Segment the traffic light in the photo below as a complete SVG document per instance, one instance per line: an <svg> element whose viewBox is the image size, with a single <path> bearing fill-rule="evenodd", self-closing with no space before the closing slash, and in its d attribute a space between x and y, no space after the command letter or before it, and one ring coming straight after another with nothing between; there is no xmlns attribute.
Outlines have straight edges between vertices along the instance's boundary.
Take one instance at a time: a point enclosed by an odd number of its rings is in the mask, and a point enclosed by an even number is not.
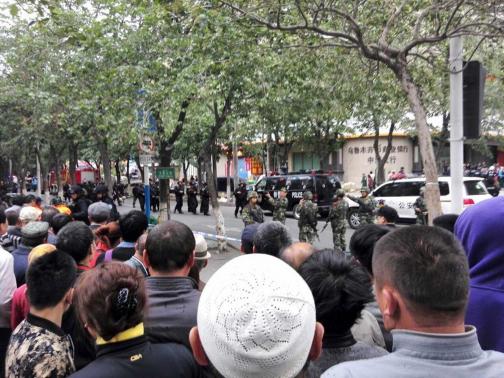
<svg viewBox="0 0 504 378"><path fill-rule="evenodd" d="M483 114L484 84L485 84L486 70L480 62L476 61L471 61L467 62L464 62L463 81L463 125L464 137L467 139L476 139L480 138L481 128L481 121Z"/></svg>

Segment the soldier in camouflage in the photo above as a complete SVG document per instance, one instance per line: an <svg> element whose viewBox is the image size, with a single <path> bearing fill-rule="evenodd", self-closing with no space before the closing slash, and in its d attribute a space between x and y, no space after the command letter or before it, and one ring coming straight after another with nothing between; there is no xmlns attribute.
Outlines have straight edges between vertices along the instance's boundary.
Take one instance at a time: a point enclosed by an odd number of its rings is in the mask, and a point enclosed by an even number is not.
<svg viewBox="0 0 504 378"><path fill-rule="evenodd" d="M307 242L312 244L318 236L317 229L317 216L318 210L317 205L312 202L313 194L309 191L303 192L303 198L299 205L299 218L298 222L299 232L299 240L303 242Z"/></svg>
<svg viewBox="0 0 504 378"><path fill-rule="evenodd" d="M282 188L279 192L279 199L273 199L267 192L266 196L268 199L269 204L273 206L274 210L273 211L273 221L278 221L285 225L287 207L288 207L287 191L286 188Z"/></svg>
<svg viewBox="0 0 504 378"><path fill-rule="evenodd" d="M243 223L244 221L245 226L256 223L264 223L264 217L262 209L257 205L258 199L258 193L255 191L250 191L247 195L248 204L243 208L242 217Z"/></svg>
<svg viewBox="0 0 504 378"><path fill-rule="evenodd" d="M375 216L376 202L373 196L369 195L369 189L365 186L363 186L360 191L362 196L359 198L352 196L346 196L351 200L359 204L358 214L361 226L367 224L375 224Z"/></svg>
<svg viewBox="0 0 504 378"><path fill-rule="evenodd" d="M334 249L344 251L346 248L345 231L346 233L346 220L348 208L348 203L344 200L345 194L343 190L339 189L333 199L333 203L328 216L327 221L331 223L333 238Z"/></svg>
<svg viewBox="0 0 504 378"><path fill-rule="evenodd" d="M413 205L414 210L417 217L416 223L420 225L426 225L428 224L427 219L427 208L426 203L424 198L425 188L423 187L421 188L420 189L420 195L416 200Z"/></svg>

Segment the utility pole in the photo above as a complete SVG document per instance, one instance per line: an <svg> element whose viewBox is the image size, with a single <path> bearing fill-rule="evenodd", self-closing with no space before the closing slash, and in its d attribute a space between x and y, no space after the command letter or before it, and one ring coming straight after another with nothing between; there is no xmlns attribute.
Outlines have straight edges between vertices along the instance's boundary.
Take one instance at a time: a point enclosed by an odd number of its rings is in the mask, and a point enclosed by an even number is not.
<svg viewBox="0 0 504 378"><path fill-rule="evenodd" d="M463 209L463 148L464 144L463 129L463 41L461 36L450 39L450 55L449 59L450 79L450 163L451 186L450 189L452 205L451 212L459 215Z"/></svg>

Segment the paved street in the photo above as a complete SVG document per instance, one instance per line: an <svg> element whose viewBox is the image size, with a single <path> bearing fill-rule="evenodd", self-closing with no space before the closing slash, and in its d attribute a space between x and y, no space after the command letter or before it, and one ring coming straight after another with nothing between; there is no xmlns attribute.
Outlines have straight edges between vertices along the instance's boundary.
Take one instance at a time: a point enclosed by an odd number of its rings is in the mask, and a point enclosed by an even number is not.
<svg viewBox="0 0 504 378"><path fill-rule="evenodd" d="M189 226L194 231L215 234L215 219L213 216L195 215L187 213L187 204L184 202L184 214L171 214L172 219L182 222ZM207 268L203 271L202 276L205 281L221 266L226 262L240 254L239 252L240 244L232 242L228 252L220 255L216 254L216 242L207 239L212 255L212 257ZM228 237L239 239L244 226L242 220L234 217L234 206L222 205L221 208L225 219L226 233ZM315 247L320 248L332 248L332 233L329 225L322 234L320 231L325 223L323 220L319 220L318 225L320 240L315 243ZM292 218L288 218L286 224L294 240L298 241L298 232L297 221ZM132 198L128 198L125 203L117 209L122 213L125 213L132 209ZM348 244L350 238L354 231L347 227L346 240ZM266 213L266 221L271 220L271 216ZM175 203L171 201L172 211ZM138 202L135 208L139 209ZM152 214L157 217L157 212Z"/></svg>

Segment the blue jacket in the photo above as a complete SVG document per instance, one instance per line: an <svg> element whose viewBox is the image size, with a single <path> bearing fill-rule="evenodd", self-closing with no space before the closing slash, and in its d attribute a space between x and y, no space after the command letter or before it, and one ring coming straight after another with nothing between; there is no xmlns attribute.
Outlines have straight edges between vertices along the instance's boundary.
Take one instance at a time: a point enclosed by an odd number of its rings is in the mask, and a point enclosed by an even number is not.
<svg viewBox="0 0 504 378"><path fill-rule="evenodd" d="M28 256L32 248L21 244L12 253L14 260L14 270L16 281L18 287L26 283L26 277L25 277L28 266Z"/></svg>
<svg viewBox="0 0 504 378"><path fill-rule="evenodd" d="M455 234L465 248L470 271L470 290L469 301L466 312L465 323L473 325L477 328L479 341L483 350L496 350L504 353L504 252L503 248L504 242L504 197L496 197L479 203L470 207L463 212L458 219L455 226Z"/></svg>

